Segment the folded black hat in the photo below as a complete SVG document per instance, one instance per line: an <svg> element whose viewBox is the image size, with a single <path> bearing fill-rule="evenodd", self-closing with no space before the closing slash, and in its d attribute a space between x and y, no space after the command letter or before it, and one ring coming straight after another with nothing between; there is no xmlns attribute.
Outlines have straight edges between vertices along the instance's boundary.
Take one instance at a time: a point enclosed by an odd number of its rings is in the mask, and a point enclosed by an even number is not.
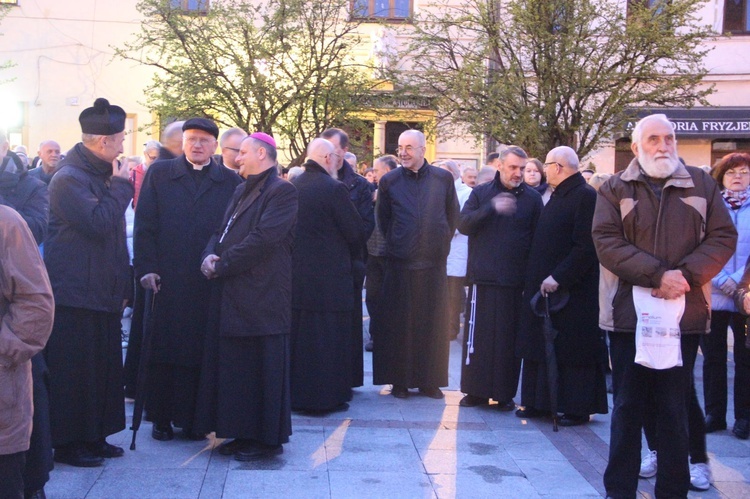
<svg viewBox="0 0 750 499"><path fill-rule="evenodd" d="M214 136L217 140L219 135L219 130L216 124L211 120L204 118L192 118L185 121L182 127L183 131L194 129L201 130L210 134Z"/></svg>
<svg viewBox="0 0 750 499"><path fill-rule="evenodd" d="M95 135L112 135L123 131L125 127L126 113L121 107L110 104L107 99L101 98L97 98L94 103L93 107L85 109L79 116L79 120L81 127L83 133Z"/></svg>
<svg viewBox="0 0 750 499"><path fill-rule="evenodd" d="M567 290L560 289L553 293L548 293L549 303L549 313L554 313L559 311L567 305L569 298L569 293ZM530 302L531 307L534 314L540 317L543 317L547 315L547 311L545 302L545 298L541 295L541 291L538 291L532 298Z"/></svg>

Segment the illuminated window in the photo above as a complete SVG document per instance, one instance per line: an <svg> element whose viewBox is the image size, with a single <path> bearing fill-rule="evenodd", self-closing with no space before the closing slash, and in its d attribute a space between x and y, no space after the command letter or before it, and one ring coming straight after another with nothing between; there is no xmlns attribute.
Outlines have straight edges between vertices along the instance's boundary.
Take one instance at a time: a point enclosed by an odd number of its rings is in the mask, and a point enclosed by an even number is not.
<svg viewBox="0 0 750 499"><path fill-rule="evenodd" d="M401 19L410 18L412 10L412 0L352 0L352 18Z"/></svg>
<svg viewBox="0 0 750 499"><path fill-rule="evenodd" d="M204 13L208 11L209 4L209 0L171 0L171 4L173 8L177 9L181 9L189 12Z"/></svg>
<svg viewBox="0 0 750 499"><path fill-rule="evenodd" d="M724 0L724 31L736 34L750 34L750 0Z"/></svg>

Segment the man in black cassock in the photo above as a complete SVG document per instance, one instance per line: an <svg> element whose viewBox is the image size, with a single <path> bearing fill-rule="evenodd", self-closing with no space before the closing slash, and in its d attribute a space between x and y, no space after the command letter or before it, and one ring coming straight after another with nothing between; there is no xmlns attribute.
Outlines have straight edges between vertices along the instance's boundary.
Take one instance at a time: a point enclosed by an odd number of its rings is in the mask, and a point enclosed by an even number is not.
<svg viewBox="0 0 750 499"><path fill-rule="evenodd" d="M156 162L148 169L140 192L134 230L134 268L136 278L144 289L152 289L155 293L153 325L146 391L146 409L149 419L153 422L152 437L157 440L171 440L173 436L172 424L183 429L186 437L199 440L204 436L193 432L194 419L202 353L206 330L211 283L200 273L201 255L206 243L220 224L227 205L241 179L236 173L219 165L212 157L217 147L218 128L211 120L193 117L183 124L183 154L175 159Z"/></svg>
<svg viewBox="0 0 750 499"><path fill-rule="evenodd" d="M333 178L337 162L335 149L331 143L322 138L313 140L308 147L308 161L303 165L306 171L291 181L299 193L299 210L293 250L291 393L293 410L320 413L346 410L351 397L352 363L352 320L354 304L353 291L352 259L358 254L364 239L362 220L350 199L346 186Z"/></svg>
<svg viewBox="0 0 750 499"><path fill-rule="evenodd" d="M107 443L104 438L125 428L124 396L122 378L121 315L131 287L124 214L135 190L128 180L128 171L116 159L123 151L124 131L126 115L123 109L100 98L79 116L83 139L69 151L49 185L50 217L44 257L55 297L55 319L52 333L44 352L48 367L51 429L56 461L80 467L102 466L103 458L122 457L124 449Z"/></svg>
<svg viewBox="0 0 750 499"><path fill-rule="evenodd" d="M530 300L538 291L543 295L554 293L559 289L566 290L570 296L566 306L551 315L552 324L559 333L554 343L558 367L558 412L564 413L558 424L565 426L573 426L588 423L590 414L599 413L605 414L608 410L604 369L607 359L606 347L598 322L598 297L599 267L591 232L597 194L578 171L579 160L574 151L565 145L549 151L544 165L547 181L555 189L538 221L531 248L521 315L521 325L516 342L516 353L523 358L522 391L522 408L515 411L518 417L536 417L549 414L550 406L543 329L543 319L532 312Z"/></svg>
<svg viewBox="0 0 750 499"><path fill-rule="evenodd" d="M207 244L201 269L208 279L216 278L221 287L221 303L217 337L210 339L218 344L218 354L215 360L215 373L205 373L217 380L215 386L202 385L204 390L216 391L216 418L213 429L219 438L235 438L219 446L219 453L232 456L239 461L257 460L281 453L291 433L291 408L289 383L292 274L292 245L298 209L297 192L294 186L278 177L275 140L265 133L257 132L242 140L237 158L240 175L247 180L237 188L219 230Z"/></svg>
<svg viewBox="0 0 750 499"><path fill-rule="evenodd" d="M364 239L360 249L352 258L353 290L353 297L354 301L352 319L352 387L358 387L363 385L364 374L363 361L363 332L362 291L366 272L367 242L375 227L374 211L372 196L373 189L371 184L354 170L355 165L351 165L344 158L344 154L348 151L349 137L343 130L336 128L329 128L322 133L320 137L329 141L334 147L335 151L337 179L346 186L351 200L362 220Z"/></svg>
<svg viewBox="0 0 750 499"><path fill-rule="evenodd" d="M533 189L523 183L523 171L528 156L520 147L511 146L500 153L498 171L492 181L474 188L461 213L459 231L469 236L468 279L470 283L470 297L465 316L467 326L464 334L461 379L461 389L466 395L460 402L461 406L469 407L488 404L490 399L497 401L499 409L507 411L515 409L513 398L517 391L521 362L515 355L515 339L518 329L526 267L533 234L543 207L541 196Z"/></svg>
<svg viewBox="0 0 750 499"><path fill-rule="evenodd" d="M451 240L458 222L459 209L453 177L450 173L431 165L424 159L426 144L424 135L416 130L408 130L399 136L398 154L403 166L388 173L380 179L376 207L377 225L385 234L387 260L381 299L383 310L389 311L382 318L373 352L373 381L374 385L393 384L392 395L398 398L407 398L409 388L418 388L424 395L438 399L444 397L440 387L448 384L449 335L448 331L446 262Z"/></svg>

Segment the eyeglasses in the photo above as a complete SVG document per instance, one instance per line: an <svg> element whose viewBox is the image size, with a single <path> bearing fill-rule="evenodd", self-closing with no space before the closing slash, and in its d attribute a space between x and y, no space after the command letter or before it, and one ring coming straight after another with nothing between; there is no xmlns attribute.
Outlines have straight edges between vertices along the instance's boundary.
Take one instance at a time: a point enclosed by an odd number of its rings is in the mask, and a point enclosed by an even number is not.
<svg viewBox="0 0 750 499"><path fill-rule="evenodd" d="M214 143L216 139L198 138L194 137L190 137L190 138L185 139L185 142L190 145L194 145L207 146Z"/></svg>
<svg viewBox="0 0 750 499"><path fill-rule="evenodd" d="M546 169L550 165L556 165L561 168L565 167L561 164L557 162L549 162L543 164L543 168Z"/></svg>
<svg viewBox="0 0 750 499"><path fill-rule="evenodd" d="M734 176L738 176L742 177L750 175L750 171L746 169L741 169L743 170L728 170L725 174L726 176L730 176L730 177Z"/></svg>
<svg viewBox="0 0 750 499"><path fill-rule="evenodd" d="M397 151L398 154L405 153L410 155L415 151L419 149L424 148L424 146L420 146L414 147L410 145L406 145L408 146L398 146Z"/></svg>
<svg viewBox="0 0 750 499"><path fill-rule="evenodd" d="M151 161L155 161L158 157L157 155L152 156L150 155L146 155L145 158Z"/></svg>
<svg viewBox="0 0 750 499"><path fill-rule="evenodd" d="M239 148L227 147L223 147L222 150L228 150L233 151L237 153L241 152Z"/></svg>

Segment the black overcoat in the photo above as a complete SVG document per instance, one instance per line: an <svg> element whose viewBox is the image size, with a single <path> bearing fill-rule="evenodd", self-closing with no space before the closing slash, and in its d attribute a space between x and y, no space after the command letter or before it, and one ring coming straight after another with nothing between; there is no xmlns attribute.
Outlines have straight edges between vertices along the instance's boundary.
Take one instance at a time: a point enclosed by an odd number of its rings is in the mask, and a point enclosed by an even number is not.
<svg viewBox="0 0 750 499"><path fill-rule="evenodd" d="M220 166L213 160L204 168L205 172L199 184L194 180L191 165L183 155L175 159L155 162L147 171L139 196L134 229L134 263L136 282L146 273L157 273L161 279L161 289L155 296L154 329L152 340L151 362L190 366L200 366L210 293L212 285L200 271L202 253L207 242L220 225L228 203L241 179L236 173Z"/></svg>
<svg viewBox="0 0 750 499"><path fill-rule="evenodd" d="M261 336L291 333L291 299L292 277L291 253L298 208L297 190L292 184L279 178L275 168L271 168L254 179L251 175L246 183L239 185L226 212L221 226L208 243L203 255L216 254L221 258L216 264L216 272L222 286L221 297L220 336Z"/></svg>
<svg viewBox="0 0 750 499"><path fill-rule="evenodd" d="M357 255L364 240L364 232L361 218L350 200L348 190L344 184L334 179L315 162L309 161L305 163L305 172L292 181L299 193L299 211L293 253L293 308L323 312L350 311L354 308L352 262L353 256Z"/></svg>
<svg viewBox="0 0 750 499"><path fill-rule="evenodd" d="M595 190L586 183L582 175L576 173L559 184L541 213L533 239L529 257L520 331L515 345L518 356L540 362L544 360L543 319L534 315L528 302L540 288L542 281L550 275L571 295L567 306L552 316L553 324L559 333L555 343L558 363L574 365L591 364L606 360L606 351L598 325L598 288L599 272L598 261L591 234L592 223L597 194Z"/></svg>

